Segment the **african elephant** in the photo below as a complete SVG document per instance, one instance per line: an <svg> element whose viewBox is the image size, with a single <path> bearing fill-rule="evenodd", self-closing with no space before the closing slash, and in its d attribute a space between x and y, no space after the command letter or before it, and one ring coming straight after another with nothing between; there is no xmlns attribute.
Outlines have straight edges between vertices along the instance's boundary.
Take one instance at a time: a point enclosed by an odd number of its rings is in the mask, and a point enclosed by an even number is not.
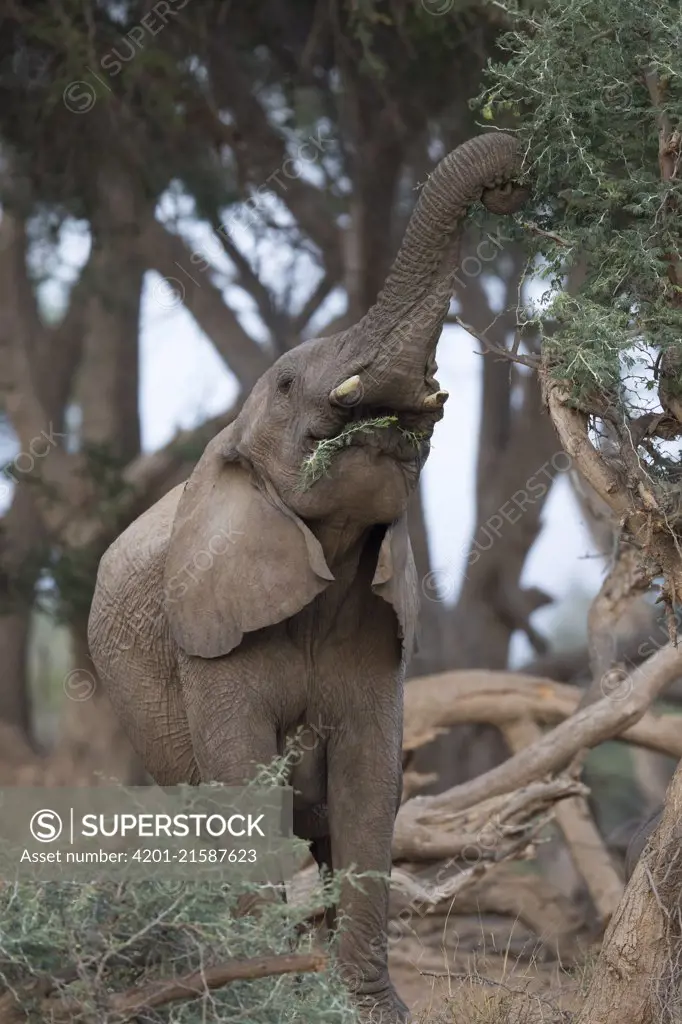
<svg viewBox="0 0 682 1024"><path fill-rule="evenodd" d="M509 134L493 133L471 139L444 158L426 183L378 301L356 325L331 337L309 340L281 356L257 382L236 419L209 443L191 476L140 517L112 545L101 560L89 624L90 653L118 715L152 777L161 785L210 780L236 785L281 752L287 736L301 727L314 728L317 739L294 772L296 833L309 841L318 864L390 874L393 821L401 798L402 693L405 664L412 650L418 606L416 572L406 527L406 508L429 450L429 440L447 397L436 381L435 349L454 288L460 230L469 206L479 200L496 213L514 213L528 196L519 182L520 158L517 143ZM387 881L374 877L360 889L346 885L338 906L347 922L340 932L337 951L365 1019L403 1022L408 1012L391 985L387 965ZM321 472L306 481L303 471L320 442L343 438ZM363 421L378 419L382 426L363 427Z"/></svg>

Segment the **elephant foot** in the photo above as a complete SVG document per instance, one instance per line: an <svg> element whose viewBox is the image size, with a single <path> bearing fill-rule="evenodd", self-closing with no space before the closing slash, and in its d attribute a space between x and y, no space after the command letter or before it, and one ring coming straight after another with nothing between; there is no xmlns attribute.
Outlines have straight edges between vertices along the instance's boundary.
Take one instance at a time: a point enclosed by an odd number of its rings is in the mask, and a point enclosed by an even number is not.
<svg viewBox="0 0 682 1024"><path fill-rule="evenodd" d="M409 1010L391 986L385 993L368 995L354 995L353 1002L358 1011L359 1021L363 1024L410 1024L412 1017Z"/></svg>

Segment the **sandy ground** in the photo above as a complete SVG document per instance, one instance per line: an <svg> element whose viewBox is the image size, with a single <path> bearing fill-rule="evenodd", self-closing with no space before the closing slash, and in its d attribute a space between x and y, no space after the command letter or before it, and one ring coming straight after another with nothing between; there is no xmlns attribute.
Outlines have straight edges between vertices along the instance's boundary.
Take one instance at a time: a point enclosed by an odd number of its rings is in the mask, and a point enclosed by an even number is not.
<svg viewBox="0 0 682 1024"><path fill-rule="evenodd" d="M515 922L501 920L491 923L481 919L467 918L457 922L458 942L453 943L449 928L447 945L432 941L425 943L415 936L404 936L392 946L390 954L391 975L396 988L419 1022L455 1022L459 1024L500 1024L507 1020L525 1024L561 1021L566 1011L576 1010L584 990L587 970L585 964L562 964L528 941Z"/></svg>

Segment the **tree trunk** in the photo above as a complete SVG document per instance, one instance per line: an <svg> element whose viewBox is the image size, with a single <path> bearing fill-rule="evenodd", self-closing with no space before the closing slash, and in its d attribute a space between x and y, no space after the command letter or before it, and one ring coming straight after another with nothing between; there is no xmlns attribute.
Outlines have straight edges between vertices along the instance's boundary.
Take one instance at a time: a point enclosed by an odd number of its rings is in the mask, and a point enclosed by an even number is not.
<svg viewBox="0 0 682 1024"><path fill-rule="evenodd" d="M34 587L40 565L37 556L44 539L44 532L29 487L17 472L12 504L2 521L0 537L0 720L18 729L27 740L31 740L31 706L28 667L28 648Z"/></svg>
<svg viewBox="0 0 682 1024"><path fill-rule="evenodd" d="M141 451L138 403L138 351L140 300L145 268L138 251L139 226L146 212L133 190L128 177L113 166L102 170L98 179L99 209L93 220L94 249L91 261L92 292L87 306L84 343L78 383L78 395L82 412L82 444L91 446L92 471L95 475L130 462ZM60 771L79 779L90 779L98 772L127 784L143 779L140 763L121 728L95 672L87 647L87 615L95 582L94 571L101 551L73 553L93 570L79 581L84 592L79 593L70 624L74 667L64 683L65 699L57 755Z"/></svg>
<svg viewBox="0 0 682 1024"><path fill-rule="evenodd" d="M83 356L79 377L78 394L82 412L82 438L85 443L108 447L114 457L123 462L130 462L140 451L138 344L141 290L145 271L144 262L138 252L139 226L146 212L140 206L125 175L121 176L114 168L100 173L99 189L100 199L99 215L93 222L93 254L91 262L91 293L87 309Z"/></svg>
<svg viewBox="0 0 682 1024"><path fill-rule="evenodd" d="M391 232L395 195L404 148L392 138L380 147L375 138L369 138L361 148L354 168L355 192L351 203L354 235L357 241L354 263L346 280L349 308L353 321L357 321L375 301L389 270L392 257Z"/></svg>
<svg viewBox="0 0 682 1024"><path fill-rule="evenodd" d="M679 823L682 818L682 763L677 769L668 791L665 810L661 824L650 840L650 853L645 851L639 861L620 904L607 930L588 993L575 1024L661 1024L679 1020L682 949L682 929L680 919L680 893L682 889L682 850L679 839Z"/></svg>
<svg viewBox="0 0 682 1024"><path fill-rule="evenodd" d="M28 646L31 618L30 606L24 606L9 613L0 615L0 661L2 665L0 692L0 721L19 729L27 739L31 734L31 706L27 665Z"/></svg>

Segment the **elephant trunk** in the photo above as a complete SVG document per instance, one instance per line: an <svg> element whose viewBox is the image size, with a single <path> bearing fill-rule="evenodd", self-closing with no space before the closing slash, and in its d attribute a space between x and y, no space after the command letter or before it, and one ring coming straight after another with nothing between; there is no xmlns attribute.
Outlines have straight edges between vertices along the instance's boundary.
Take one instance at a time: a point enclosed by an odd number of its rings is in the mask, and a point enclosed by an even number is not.
<svg viewBox="0 0 682 1024"><path fill-rule="evenodd" d="M521 153L517 142L512 136L500 133L488 133L465 142L445 157L430 176L422 191L396 258L377 301L357 326L360 336L377 350L370 357L368 369L376 385L378 368L388 390L390 385L386 378L390 375L394 388L397 375L418 373L420 390L435 371L434 353L455 285L461 231L468 208L479 199L495 213L513 213L522 206L529 192L515 183L521 169Z"/></svg>

